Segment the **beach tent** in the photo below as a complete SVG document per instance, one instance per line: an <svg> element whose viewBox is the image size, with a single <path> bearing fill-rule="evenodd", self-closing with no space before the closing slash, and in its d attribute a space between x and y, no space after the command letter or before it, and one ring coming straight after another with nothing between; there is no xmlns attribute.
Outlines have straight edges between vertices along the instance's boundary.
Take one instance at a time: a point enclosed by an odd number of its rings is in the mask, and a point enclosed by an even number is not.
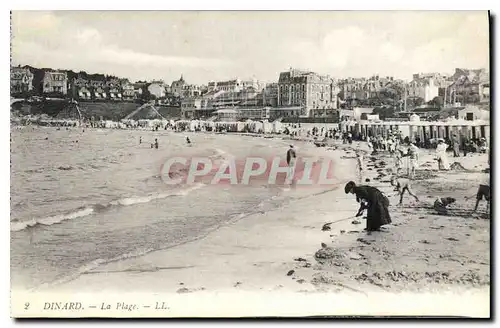
<svg viewBox="0 0 500 328"><path fill-rule="evenodd" d="M273 126L272 131L273 129L273 133L280 133L282 132L284 128L283 123L281 123L281 122L277 120L272 123Z"/></svg>

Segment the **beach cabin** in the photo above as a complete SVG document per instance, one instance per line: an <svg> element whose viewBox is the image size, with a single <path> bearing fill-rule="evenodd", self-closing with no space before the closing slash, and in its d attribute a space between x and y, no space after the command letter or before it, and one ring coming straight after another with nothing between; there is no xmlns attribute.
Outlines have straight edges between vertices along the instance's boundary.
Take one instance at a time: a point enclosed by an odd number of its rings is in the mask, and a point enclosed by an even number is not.
<svg viewBox="0 0 500 328"><path fill-rule="evenodd" d="M435 121L421 121L418 115L414 114L410 116L410 121L382 121L378 122L360 121L355 127L358 132L373 136L382 135L386 135L391 130L399 130L403 137L409 137L410 140L414 140L417 136L423 141L438 138L450 138L454 134L465 136L469 138L479 138L484 137L490 143L490 121L481 119L475 120L465 120L463 117L458 119L451 117L445 120Z"/></svg>
<svg viewBox="0 0 500 328"><path fill-rule="evenodd" d="M460 110L458 110L458 119L467 120L465 121L484 120L489 120L490 114L489 110L481 109L476 106L466 106L466 107Z"/></svg>

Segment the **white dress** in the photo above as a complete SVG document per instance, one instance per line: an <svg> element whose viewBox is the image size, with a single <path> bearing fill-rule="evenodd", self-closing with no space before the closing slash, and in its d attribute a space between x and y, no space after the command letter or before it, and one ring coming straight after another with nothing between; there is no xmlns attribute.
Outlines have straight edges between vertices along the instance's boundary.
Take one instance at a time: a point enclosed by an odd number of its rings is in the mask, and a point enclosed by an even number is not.
<svg viewBox="0 0 500 328"><path fill-rule="evenodd" d="M436 149L437 156L440 161L440 168L442 168L444 170L448 170L450 169L450 165L448 160L446 152L448 145L444 143L439 143Z"/></svg>

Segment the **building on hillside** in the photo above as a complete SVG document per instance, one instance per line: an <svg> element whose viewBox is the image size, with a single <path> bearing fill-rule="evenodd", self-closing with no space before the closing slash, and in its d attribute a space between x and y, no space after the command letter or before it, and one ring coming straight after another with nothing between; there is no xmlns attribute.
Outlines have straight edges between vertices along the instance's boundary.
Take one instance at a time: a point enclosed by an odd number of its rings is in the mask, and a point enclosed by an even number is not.
<svg viewBox="0 0 500 328"><path fill-rule="evenodd" d="M27 68L15 67L11 67L10 78L10 86L11 94L16 94L29 92L33 90L33 84L34 74Z"/></svg>
<svg viewBox="0 0 500 328"><path fill-rule="evenodd" d="M259 81L255 79L251 79L243 81L238 78L230 80L222 81L210 81L207 86L207 91L217 91L236 92L245 91L243 90L252 89L258 91L262 90L262 85Z"/></svg>
<svg viewBox="0 0 500 328"><path fill-rule="evenodd" d="M490 103L490 79L489 74L485 69L469 70L457 68L454 75L452 77L454 80L452 84L448 86L447 98L449 99L451 104L463 106L470 104Z"/></svg>
<svg viewBox="0 0 500 328"><path fill-rule="evenodd" d="M99 86L94 88L94 98L97 100L106 100L108 95L107 94L105 89L103 86Z"/></svg>
<svg viewBox="0 0 500 328"><path fill-rule="evenodd" d="M122 96L123 100L130 101L135 100L136 98L136 94L134 88L134 86L130 83L125 83L123 84L122 85Z"/></svg>
<svg viewBox="0 0 500 328"><path fill-rule="evenodd" d="M202 92L200 88L201 87L197 85L185 84L183 87L182 93L182 97L197 97L201 96Z"/></svg>
<svg viewBox="0 0 500 328"><path fill-rule="evenodd" d="M206 118L210 117L215 110L214 108L210 106L210 100L207 98L198 96L196 97L187 97L181 100L181 116L185 119L197 119Z"/></svg>
<svg viewBox="0 0 500 328"><path fill-rule="evenodd" d="M366 82L366 78L350 78L344 79L339 81L338 83L340 90L343 94L344 100L363 100L368 99L368 94L365 86Z"/></svg>
<svg viewBox="0 0 500 328"><path fill-rule="evenodd" d="M241 88L244 89L252 88L255 90L259 91L263 89L263 85L261 82L254 78L250 79L241 81Z"/></svg>
<svg viewBox="0 0 500 328"><path fill-rule="evenodd" d="M325 76L312 72L304 71L290 68L290 70L285 72L280 73L278 84L279 85L278 100L278 107L301 107L302 111L301 116L327 116L327 109L333 108L332 97L332 87L333 81L329 76Z"/></svg>
<svg viewBox="0 0 500 328"><path fill-rule="evenodd" d="M113 87L109 87L108 90L109 99L115 101L119 101L123 100L123 97L121 88L118 87L120 86L111 86Z"/></svg>
<svg viewBox="0 0 500 328"><path fill-rule="evenodd" d="M285 117L297 117L297 118L302 115L303 111L303 107L297 106L292 106L288 107L283 106L279 107L270 108L269 113L269 118L271 121L274 120Z"/></svg>
<svg viewBox="0 0 500 328"><path fill-rule="evenodd" d="M173 95L177 97L181 97L183 96L183 92L185 88L186 83L187 84L183 77L183 75L181 75L180 79L172 82L171 86L171 90L170 90Z"/></svg>
<svg viewBox="0 0 500 328"><path fill-rule="evenodd" d="M262 93L264 106L276 107L278 106L278 102L279 84L277 83L269 83L267 84L266 84Z"/></svg>
<svg viewBox="0 0 500 328"><path fill-rule="evenodd" d="M232 92L238 92L242 90L242 84L241 80L237 78L238 79L223 81L215 82L216 86L215 85L215 90L221 91Z"/></svg>
<svg viewBox="0 0 500 328"><path fill-rule="evenodd" d="M90 80L89 83L90 83L90 87L95 88L104 88L106 85L105 81L99 80Z"/></svg>
<svg viewBox="0 0 500 328"><path fill-rule="evenodd" d="M66 96L68 89L68 84L67 73L62 71L45 71L43 79L43 93L47 94L50 93L58 93Z"/></svg>
<svg viewBox="0 0 500 328"><path fill-rule="evenodd" d="M426 76L422 77L418 74L415 74L413 80L408 83L407 88L407 97L416 99L417 98L421 98L426 103L432 100L439 95L439 86L436 82L436 77L428 77Z"/></svg>
<svg viewBox="0 0 500 328"><path fill-rule="evenodd" d="M77 90L77 98L83 100L91 100L92 98L91 90L85 86L79 86Z"/></svg>
<svg viewBox="0 0 500 328"><path fill-rule="evenodd" d="M215 99L224 92L221 91L217 92L213 91L209 92L202 96L190 97L185 98L181 100L181 116L185 119L194 119L209 118L214 115L216 109L213 104Z"/></svg>

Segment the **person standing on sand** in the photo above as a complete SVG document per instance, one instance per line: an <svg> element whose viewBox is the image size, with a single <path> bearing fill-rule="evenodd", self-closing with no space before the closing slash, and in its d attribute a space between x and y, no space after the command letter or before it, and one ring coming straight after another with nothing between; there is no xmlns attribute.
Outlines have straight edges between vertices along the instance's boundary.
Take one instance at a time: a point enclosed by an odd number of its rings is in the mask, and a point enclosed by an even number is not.
<svg viewBox="0 0 500 328"><path fill-rule="evenodd" d="M415 173L418 166L419 156L419 148L414 144L416 143L411 143L408 149L408 151L406 155L409 159L408 170L408 175L412 181L415 177Z"/></svg>
<svg viewBox="0 0 500 328"><path fill-rule="evenodd" d="M296 153L293 145L290 145L290 146L287 152L287 164L289 167L289 173L291 177L293 184L293 179L294 169L296 162Z"/></svg>
<svg viewBox="0 0 500 328"><path fill-rule="evenodd" d="M402 159L403 155L401 150L400 149L396 149L395 152L395 171L396 176L399 176L400 172L403 168L403 161Z"/></svg>
<svg viewBox="0 0 500 328"><path fill-rule="evenodd" d="M436 151L438 163L438 168L444 170L448 170L451 168L450 167L446 152L448 146L444 141L443 139L440 139L436 148Z"/></svg>
<svg viewBox="0 0 500 328"><path fill-rule="evenodd" d="M388 209L389 203L388 199L383 195L381 191L374 187L363 185L357 186L352 180L345 185L345 194L351 193L356 195L356 200L361 203L361 205L356 216L361 216L364 209L367 208L367 222L366 229L369 234L373 231L379 231L381 226L392 223Z"/></svg>
<svg viewBox="0 0 500 328"><path fill-rule="evenodd" d="M155 138L154 148L155 147L157 150L159 148L159 144L157 138Z"/></svg>
<svg viewBox="0 0 500 328"><path fill-rule="evenodd" d="M407 191L410 195L414 197L417 202L419 202L419 201L418 197L414 194L413 193L410 186L410 181L409 179L399 178L395 176L391 178L391 185L395 187L394 191L396 191L399 193L400 197L399 205L402 205L404 194Z"/></svg>
<svg viewBox="0 0 500 328"><path fill-rule="evenodd" d="M362 182L364 166L363 165L363 155L359 150L356 154L357 158L357 166L358 178L359 182Z"/></svg>
<svg viewBox="0 0 500 328"><path fill-rule="evenodd" d="M452 145L453 149L454 157L460 157L460 148L459 150L460 143L458 138L456 134L453 134L452 139Z"/></svg>

